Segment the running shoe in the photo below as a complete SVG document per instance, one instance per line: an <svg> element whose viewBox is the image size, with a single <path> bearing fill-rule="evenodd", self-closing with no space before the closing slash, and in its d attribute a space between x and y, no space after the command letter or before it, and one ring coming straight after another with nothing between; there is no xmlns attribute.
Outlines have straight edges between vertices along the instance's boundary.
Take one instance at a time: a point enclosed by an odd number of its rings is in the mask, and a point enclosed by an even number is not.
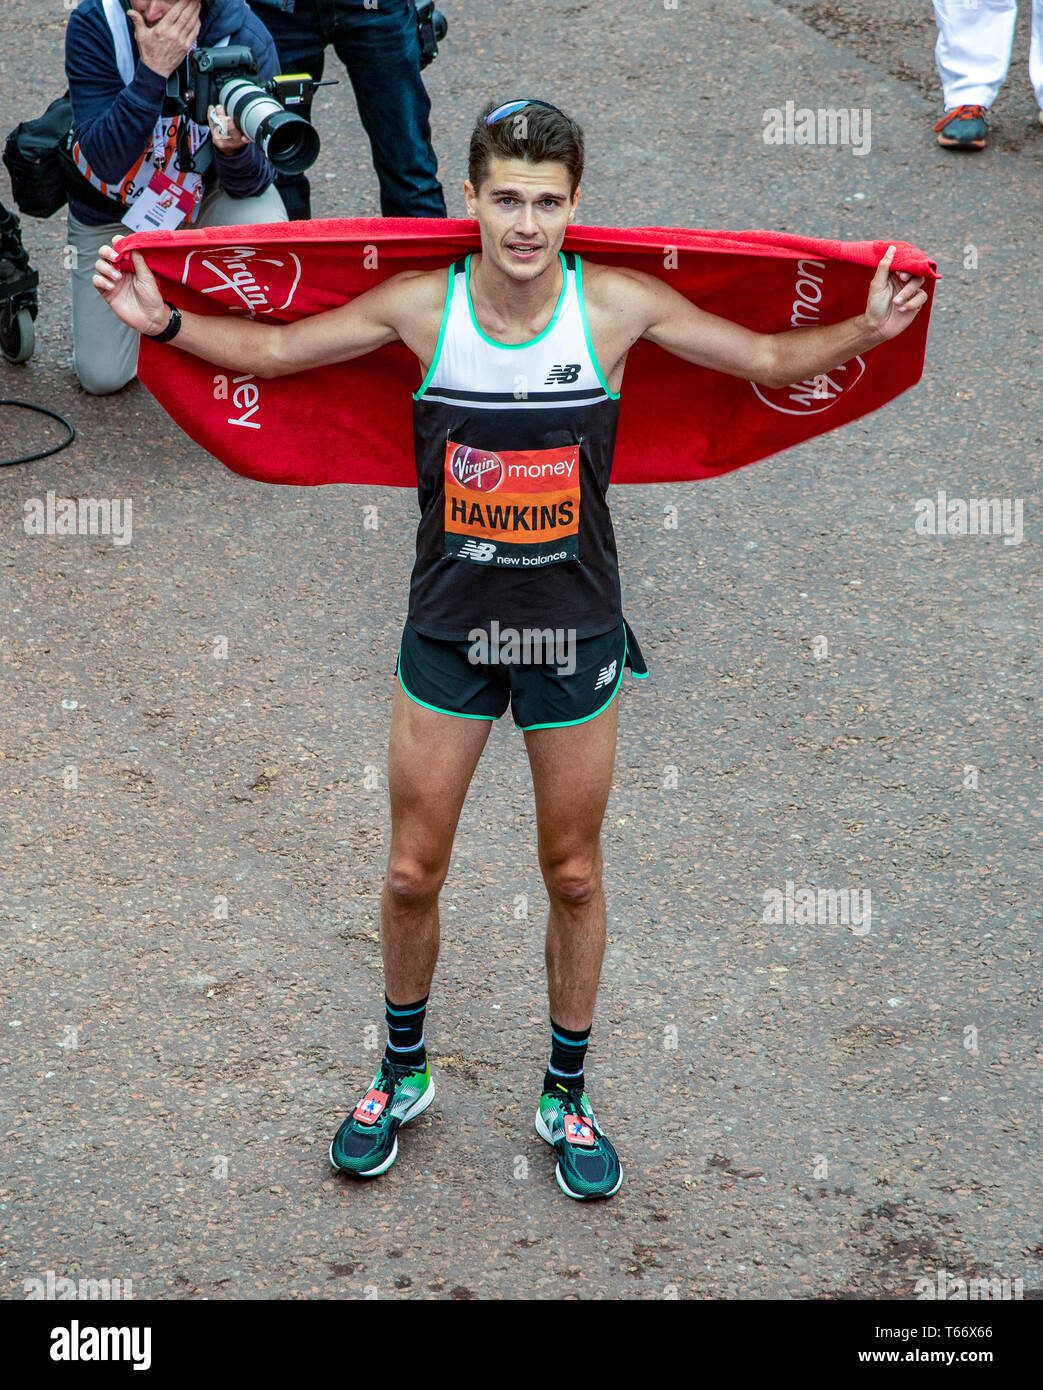
<svg viewBox="0 0 1043 1390"><path fill-rule="evenodd" d="M978 105L971 105L963 104L946 113L933 125L938 144L944 147L980 150L985 148L986 136L985 107Z"/></svg>
<svg viewBox="0 0 1043 1390"><path fill-rule="evenodd" d="M556 1179L562 1192L578 1201L610 1197L618 1191L623 1179L623 1171L615 1150L597 1122L585 1091L567 1090L561 1085L541 1096L535 1122L536 1133L557 1151Z"/></svg>
<svg viewBox="0 0 1043 1390"><path fill-rule="evenodd" d="M397 1130L426 1110L435 1098L435 1088L428 1061L421 1072L393 1066L385 1057L370 1089L340 1127L330 1146L329 1159L334 1168L358 1177L374 1177L386 1171L396 1159L398 1149Z"/></svg>

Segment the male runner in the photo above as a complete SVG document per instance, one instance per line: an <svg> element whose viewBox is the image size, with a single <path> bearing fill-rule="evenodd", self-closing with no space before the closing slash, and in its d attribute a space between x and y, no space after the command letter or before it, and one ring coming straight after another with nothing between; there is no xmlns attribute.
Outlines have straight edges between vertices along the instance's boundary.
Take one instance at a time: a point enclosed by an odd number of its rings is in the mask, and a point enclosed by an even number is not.
<svg viewBox="0 0 1043 1390"><path fill-rule="evenodd" d="M178 313L165 304L140 253L133 254L134 276L114 270L115 249L103 247L94 283L125 323L238 373L274 377L343 361L401 340L417 355L422 375L413 403L421 521L399 658L388 751L392 837L380 909L388 1041L377 1077L330 1144L330 1161L343 1172L369 1178L387 1170L397 1155L397 1129L430 1105L435 1089L424 1045L424 1019L439 946L438 902L467 789L495 718L510 707L524 735L534 784L539 862L550 901L546 945L552 1047L536 1118L537 1133L556 1149L558 1187L575 1199L610 1197L622 1184L622 1167L586 1096L583 1070L606 938L600 831L611 785L617 736L616 696L625 665L638 677L648 674L622 610L614 536L605 499L628 348L642 337L688 361L772 387L808 380L900 333L928 299L920 277L890 274L891 247L871 278L865 312L847 321L763 335L701 310L657 278L642 272L590 263L560 249L575 213L583 167L583 136L577 124L552 105L529 100L488 107L475 124L464 191L468 215L478 219L482 250L438 271L404 271L339 307L284 325ZM478 632L489 640L511 628L515 633L564 629L573 647L568 664L482 661Z"/></svg>

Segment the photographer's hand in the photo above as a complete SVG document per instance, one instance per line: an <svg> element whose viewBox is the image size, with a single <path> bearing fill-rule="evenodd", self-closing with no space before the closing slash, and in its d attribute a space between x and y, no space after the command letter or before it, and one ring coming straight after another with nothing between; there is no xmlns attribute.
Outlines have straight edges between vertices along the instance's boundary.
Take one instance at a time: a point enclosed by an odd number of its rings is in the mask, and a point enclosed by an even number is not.
<svg viewBox="0 0 1043 1390"><path fill-rule="evenodd" d="M213 144L218 151L226 155L235 154L251 142L243 135L236 123L228 114L223 106L219 104L208 109L208 118Z"/></svg>
<svg viewBox="0 0 1043 1390"><path fill-rule="evenodd" d="M168 79L184 60L194 44L201 25L201 7L197 0L176 0L170 10L151 27L147 25L142 14L133 8L127 12L133 28L135 40L143 63L153 71Z"/></svg>
<svg viewBox="0 0 1043 1390"><path fill-rule="evenodd" d="M131 277L115 269L114 263L120 254L114 247L123 236L115 236L112 243L101 246L92 281L112 310L125 323L141 334L160 334L169 322L169 311L161 295L155 278L139 252L132 252L135 274Z"/></svg>

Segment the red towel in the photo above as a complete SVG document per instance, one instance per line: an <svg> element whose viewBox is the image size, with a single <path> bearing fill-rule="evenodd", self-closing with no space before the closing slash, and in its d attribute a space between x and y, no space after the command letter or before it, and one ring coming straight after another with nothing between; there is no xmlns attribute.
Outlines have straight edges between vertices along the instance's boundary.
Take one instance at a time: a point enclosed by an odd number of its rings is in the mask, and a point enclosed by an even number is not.
<svg viewBox="0 0 1043 1390"><path fill-rule="evenodd" d="M422 380L417 359L400 343L341 364L276 379L241 377L170 346L142 339L138 365L139 378L187 434L235 472L268 483L307 485L354 483L416 486L410 398ZM892 269L924 276L929 299L909 329L813 382L772 390L688 363L644 341L630 350L624 377L612 483L646 483L703 478L730 471L849 422L882 406L921 378L936 266L923 252L899 241ZM120 269L129 267L129 249L141 250L165 297L180 308L202 313L234 312L283 323L341 304L402 269L439 267L480 246L477 222L467 220L354 219L136 234L120 244ZM761 231L730 232L656 228L619 229L572 226L563 244L586 258L643 270L658 276L702 307L764 333L841 320L863 311L873 269L890 243L825 241Z"/></svg>

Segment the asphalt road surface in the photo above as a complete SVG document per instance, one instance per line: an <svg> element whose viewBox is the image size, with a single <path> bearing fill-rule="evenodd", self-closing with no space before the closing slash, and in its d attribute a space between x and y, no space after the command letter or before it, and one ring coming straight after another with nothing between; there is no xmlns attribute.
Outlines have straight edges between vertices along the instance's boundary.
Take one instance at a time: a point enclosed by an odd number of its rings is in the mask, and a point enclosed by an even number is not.
<svg viewBox="0 0 1043 1390"><path fill-rule="evenodd" d="M236 477L190 442L137 383L105 400L84 395L72 374L64 215L22 227L42 284L36 355L22 368L0 362L0 394L62 410L79 432L64 453L0 473L4 585L0 1066L5 1141L0 1198L0 1297L21 1300L36 1278L130 1279L138 1299L910 1299L919 1278L995 1276L1040 1296L1039 914L1028 866L1039 817L1035 738L1041 305L1038 279L1043 136L1027 79L1027 14L984 155L941 152L929 127L940 111L930 7L887 0L778 4L444 0L451 32L428 76L437 151L451 215L461 215L467 132L486 95L536 93L577 113L589 141L579 220L594 224L776 229L842 239L900 237L926 250L941 271L923 382L883 410L836 433L711 482L611 490L626 610L652 674L623 686L617 771L603 835L610 936L587 1070L592 1104L623 1156L627 1181L611 1203L567 1202L532 1122L548 1044L542 955L545 917L527 759L508 715L494 730L470 791L442 901L443 949L427 1019L438 1101L401 1136L399 1162L375 1184L351 1184L327 1167L328 1139L371 1078L384 1040L377 901L387 852L386 741L417 511L406 489L265 487ZM7 0L0 13L0 131L39 111L62 90L63 5ZM315 109L325 145L313 179L316 216L378 215L375 179L344 71ZM47 495L133 499L133 538L26 536L24 505ZM762 115L786 104L871 111L871 147L765 145ZM939 493L1024 505L1023 536L917 534L916 501ZM765 921L765 894L805 889L871 893L871 926ZM0 408L4 457L60 437L44 419Z"/></svg>

